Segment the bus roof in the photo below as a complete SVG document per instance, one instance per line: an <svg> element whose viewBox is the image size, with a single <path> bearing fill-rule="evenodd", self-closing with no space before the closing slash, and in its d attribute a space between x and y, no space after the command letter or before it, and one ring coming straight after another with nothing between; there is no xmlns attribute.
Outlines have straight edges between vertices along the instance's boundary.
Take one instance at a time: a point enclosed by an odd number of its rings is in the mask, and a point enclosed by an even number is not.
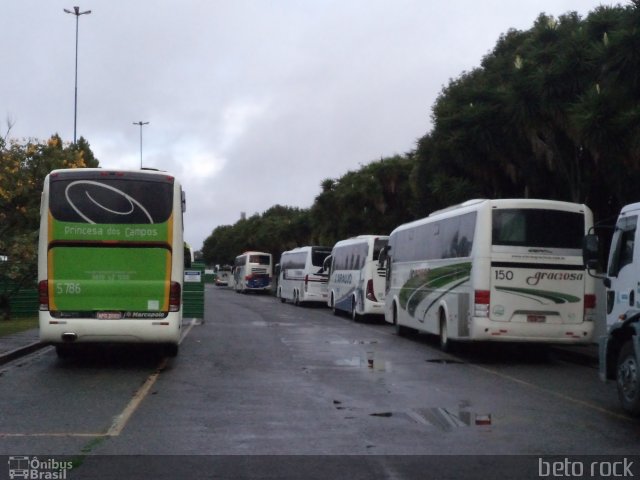
<svg viewBox="0 0 640 480"><path fill-rule="evenodd" d="M151 176L156 177L160 180L164 179L172 182L176 180L174 176L166 171L141 169L143 170L119 169L85 168L75 168L71 169L57 169L52 171L47 175L49 179L54 178L59 178L80 177L84 179L97 179L109 177L114 177L136 179L150 178Z"/></svg>
<svg viewBox="0 0 640 480"><path fill-rule="evenodd" d="M452 217L484 208L541 208L553 210L563 210L577 212L591 212L587 205L562 201L542 199L518 198L512 198L510 199L477 199L471 200L439 210L433 212L426 217L400 225L393 230L391 234L403 230L441 219Z"/></svg>

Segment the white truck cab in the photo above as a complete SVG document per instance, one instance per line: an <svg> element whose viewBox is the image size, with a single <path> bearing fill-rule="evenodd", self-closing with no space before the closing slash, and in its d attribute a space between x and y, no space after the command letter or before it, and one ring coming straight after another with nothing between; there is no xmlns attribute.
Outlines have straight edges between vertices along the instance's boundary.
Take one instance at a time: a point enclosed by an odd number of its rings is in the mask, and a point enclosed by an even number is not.
<svg viewBox="0 0 640 480"><path fill-rule="evenodd" d="M633 416L640 416L640 239L636 240L640 215L640 202L623 207L616 222L607 264L606 275L602 278L607 289L607 334L599 339L600 376L601 380L616 380L618 395L623 409ZM585 238L584 249L585 266L591 270L596 269L598 261L598 244L596 235L589 235Z"/></svg>

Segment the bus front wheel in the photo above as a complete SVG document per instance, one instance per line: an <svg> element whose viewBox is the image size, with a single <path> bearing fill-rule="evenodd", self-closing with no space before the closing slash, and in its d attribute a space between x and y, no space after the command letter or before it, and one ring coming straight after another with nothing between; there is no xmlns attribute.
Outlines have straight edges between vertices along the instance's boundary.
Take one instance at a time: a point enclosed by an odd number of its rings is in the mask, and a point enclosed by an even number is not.
<svg viewBox="0 0 640 480"><path fill-rule="evenodd" d="M640 384L638 360L634 350L632 340L628 340L623 346L620 352L618 359L616 373L616 379L618 394L622 407L630 414L634 417L640 415Z"/></svg>
<svg viewBox="0 0 640 480"><path fill-rule="evenodd" d="M355 297L352 298L351 311L351 317L354 322L358 322L360 320L360 316L357 312L357 302Z"/></svg>
<svg viewBox="0 0 640 480"><path fill-rule="evenodd" d="M409 328L399 324L397 316L397 307L395 303L393 305L393 323L397 335L403 337L401 336L406 336L410 333L410 329Z"/></svg>
<svg viewBox="0 0 640 480"><path fill-rule="evenodd" d="M335 299L333 293L331 295L331 308L334 315L338 317L339 313L336 307L335 303Z"/></svg>

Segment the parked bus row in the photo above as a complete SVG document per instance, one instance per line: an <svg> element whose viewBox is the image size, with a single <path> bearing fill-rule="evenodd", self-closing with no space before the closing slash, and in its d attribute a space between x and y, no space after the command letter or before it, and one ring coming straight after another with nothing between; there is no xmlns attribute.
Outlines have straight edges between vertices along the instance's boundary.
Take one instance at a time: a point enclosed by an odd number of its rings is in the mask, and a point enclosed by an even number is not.
<svg viewBox="0 0 640 480"><path fill-rule="evenodd" d="M413 330L438 335L441 349L448 350L452 341L488 341L587 344L593 340L596 300L594 279L585 271L582 253L583 239L593 225L592 212L585 205L547 200L521 199L473 200L433 213L425 218L399 226L388 235L363 235L337 242L333 247L307 246L284 252L281 256L276 279L276 296L283 302L288 301L296 305L314 302L326 304L335 313L345 313L355 320L366 315L382 315L401 335ZM236 291L270 289L271 258L267 253L247 252L236 258L234 273Z"/></svg>
<svg viewBox="0 0 640 480"><path fill-rule="evenodd" d="M599 255L590 209L584 205L546 200L508 199L500 200L473 200L432 214L427 217L398 227L388 235L365 235L337 242L333 247L303 247L281 254L276 296L294 303L325 302L336 313L345 311L353 318L379 313L402 334L411 329L439 336L442 349L448 349L451 341L505 341L579 344L592 342L595 320L595 279L584 267L596 268ZM181 332L184 267L191 259L183 240L184 193L178 180L165 172L92 169L64 169L51 172L45 179L41 199L38 262L40 340L54 345L59 356L68 356L77 344L124 342L158 344L170 355L177 355ZM635 247L640 204L632 204L622 209L613 236L606 275L608 335L600 340L602 379L615 379L624 409L640 416L640 252ZM272 290L273 262L270 253L246 252L238 256L226 280L238 292Z"/></svg>
<svg viewBox="0 0 640 480"><path fill-rule="evenodd" d="M447 350L453 341L486 341L585 344L593 341L596 300L594 279L585 272L582 254L583 239L593 225L592 211L584 205L558 201L525 199L498 200L473 200L433 213L425 218L399 226L388 235L363 235L337 242L333 247L307 246L285 252L281 255L277 278L276 297L297 305L314 302L324 303L336 313L344 312L355 320L366 315L382 315L401 335L412 330L438 335L442 349Z"/></svg>

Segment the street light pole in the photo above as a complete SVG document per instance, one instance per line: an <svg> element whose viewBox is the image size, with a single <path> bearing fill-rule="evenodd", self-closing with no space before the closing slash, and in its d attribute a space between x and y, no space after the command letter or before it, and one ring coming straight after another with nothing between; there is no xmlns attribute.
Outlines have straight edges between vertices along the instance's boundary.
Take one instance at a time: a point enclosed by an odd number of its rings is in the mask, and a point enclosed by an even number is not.
<svg viewBox="0 0 640 480"><path fill-rule="evenodd" d="M77 119L77 83L78 61L78 30L79 16L82 15L91 13L91 10L80 12L80 8L77 6L73 6L74 10L72 11L64 8L64 12L75 15L76 17L76 27L75 62L75 81L74 104L74 131L73 140L74 146L76 143Z"/></svg>
<svg viewBox="0 0 640 480"><path fill-rule="evenodd" d="M140 127L140 169L142 169L142 129L143 125L147 125L150 123L148 122L138 121L140 122L133 122L134 125L139 125Z"/></svg>

